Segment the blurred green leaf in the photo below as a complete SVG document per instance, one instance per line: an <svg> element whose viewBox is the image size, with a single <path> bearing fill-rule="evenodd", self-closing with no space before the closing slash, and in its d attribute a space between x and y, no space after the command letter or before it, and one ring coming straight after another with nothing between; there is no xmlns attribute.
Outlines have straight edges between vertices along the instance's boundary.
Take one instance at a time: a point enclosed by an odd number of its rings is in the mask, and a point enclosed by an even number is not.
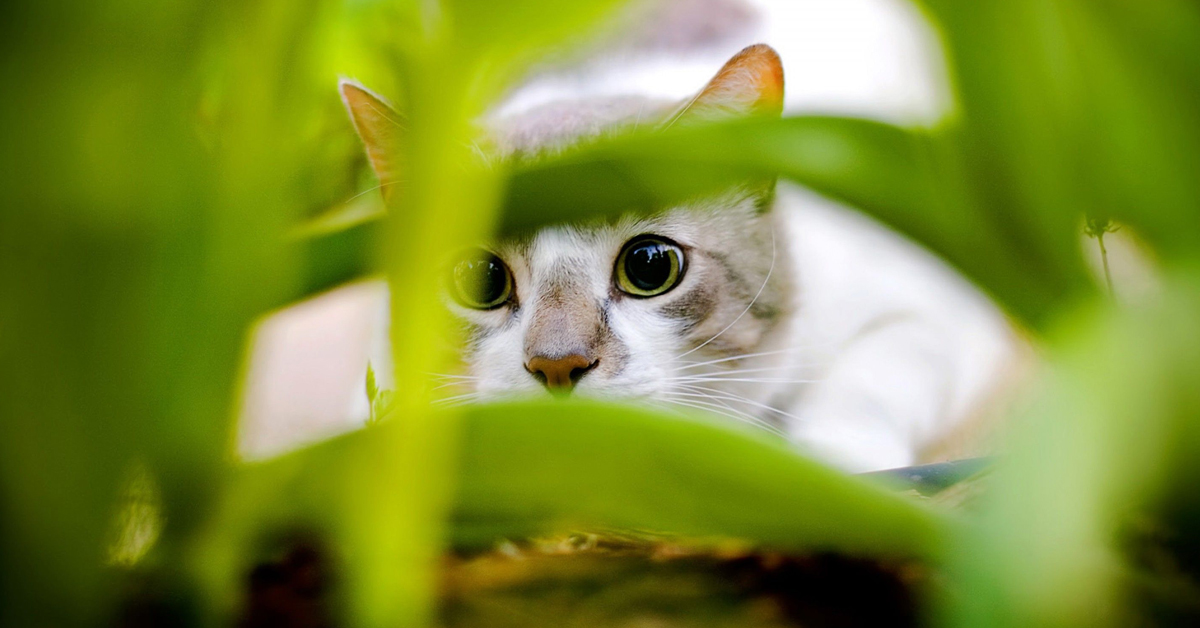
<svg viewBox="0 0 1200 628"><path fill-rule="evenodd" d="M255 170L243 174L256 185L256 212L245 216L231 199L218 162L197 140L195 116L203 56L225 26L224 17L193 2L152 9L129 3L103 8L26 5L5 8L3 81L29 91L0 105L0 117L13 127L0 152L7 174L0 184L7 205L0 218L0 292L0 327L4 327L0 456L3 466L4 561L0 567L0 623L75 625L100 621L112 604L112 580L101 573L119 483L136 459L146 459L169 491L164 500L178 532L186 529L190 509L200 509L214 489L230 433L232 392L245 326L271 291L286 284L278 265L280 247L251 240L286 224L284 203L275 203L276 180ZM267 109L290 85L284 80L254 104ZM272 114L281 126L290 122L285 106ZM276 24L290 33L292 23Z"/></svg>
<svg viewBox="0 0 1200 628"><path fill-rule="evenodd" d="M957 552L952 620L963 625L1094 625L1126 619L1134 566L1119 547L1130 521L1151 510L1178 518L1195 555L1200 437L1198 302L1200 239L1200 7L1193 0L925 0L946 44L956 108L934 129L904 129L866 121L824 117L741 121L608 138L546 159L488 171L471 159L472 119L537 59L586 32L619 7L619 1L263 2L245 3L7 4L0 8L1 78L14 94L0 103L7 139L0 147L0 365L0 625L104 623L115 602L115 581L102 565L122 480L143 467L161 492L163 539L147 562L174 565L182 548L223 621L233 617L247 570L279 533L306 526L326 532L344 572L346 621L358 625L416 624L427 616L442 525L454 493L453 538L463 545L575 526L631 527L703 538L733 536L775 547L938 557ZM960 540L954 523L894 495L809 462L767 437L720 424L581 403L519 404L467 410L460 460L456 412L429 412L419 381L443 356L445 323L427 262L439 252L494 233L508 235L548 224L662 209L734 185L779 175L868 213L941 254L1046 339L1054 364L978 526ZM229 475L228 452L245 331L265 309L382 269L392 286L397 391L366 390L376 419L395 406L398 421ZM362 156L332 92L336 73L364 76L393 95L413 125L407 146L414 184L386 219L370 195L291 233L299 217L343 199L361 180ZM1080 231L1112 218L1144 238L1172 279L1153 303L1126 311L1098 302L1080 256Z"/></svg>
<svg viewBox="0 0 1200 628"><path fill-rule="evenodd" d="M1021 320L1036 329L1042 327L1056 303L1066 295L1087 294L1089 281L1079 261L1076 228L1068 226L1055 235L1064 249L1076 253L1075 261L1058 269L1036 254L1036 239L1008 232L1003 223L977 205L975 195L961 183L957 136L952 130L908 130L871 121L826 117L803 117L778 120L748 120L634 136L586 147L564 157L518 170L512 180L501 232L529 229L562 215L561 207L571 207L570 220L616 215L629 210L649 211L759 177L781 176L864 211L928 247L960 268Z"/></svg>
<svg viewBox="0 0 1200 628"><path fill-rule="evenodd" d="M495 174L481 166L473 149L474 119L518 71L529 49L560 43L614 5L612 0L554 3L544 0L521 0L500 5L486 2L410 3L422 28L419 38L389 46L403 95L399 108L408 124L398 146L388 147L406 167L395 205L384 217L380 248L390 288L391 337L395 387L389 406L405 419L376 440L389 444L365 459L382 481L363 482L344 505L339 518L348 531L342 537L351 585L347 589L348 621L360 626L422 625L429 620L436 583L433 573L443 541L442 526L455 478L453 471L457 434L454 417L432 415L424 382L430 372L441 372L449 361L451 327L436 294L441 284L428 265L446 252L485 237L493 224L499 181ZM504 26L514 26L522 17L538 16L518 34Z"/></svg>
<svg viewBox="0 0 1200 628"><path fill-rule="evenodd" d="M1161 508L1168 495L1192 509L1197 503L1193 486L1180 483L1195 476L1200 445L1196 428L1200 407L1196 384L1200 379L1200 277L1193 273L1175 277L1162 300L1120 313L1094 306L1071 317L1072 325L1054 330L1051 346L1056 357L1040 383L1041 393L1019 423L1007 460L993 475L994 485L969 543L956 548L954 562L965 592L955 598L955 626L1082 626L1129 625L1133 616L1129 597L1120 590L1130 584L1133 568L1121 553L1123 541L1139 521Z"/></svg>
<svg viewBox="0 0 1200 628"><path fill-rule="evenodd" d="M797 117L778 120L754 119L625 135L594 142L552 157L513 165L497 230L500 236L531 230L550 223L613 218L623 214L653 212L754 180L782 176L867 213L924 244L953 263L1031 327L1040 330L1060 302L1092 290L1079 255L1077 223L1063 225L1051 236L1032 236L1010 230L1005 220L977 202L978 195L963 183L958 134L951 129L932 131L908 130L872 121L830 117ZM1055 257L1073 260L1057 267L1038 251L1048 239L1058 242ZM346 267L359 267L359 258L344 259Z"/></svg>
<svg viewBox="0 0 1200 628"><path fill-rule="evenodd" d="M599 21L612 15L615 9L629 3L629 0L586 0L569 3L556 2L552 0L513 0L500 4L475 0L448 0L441 5L442 16L453 35L455 48L461 53L499 55L509 58L508 65L515 66L510 58L537 52L544 55L546 47L561 47L568 37L576 38L596 26ZM516 66L505 69L516 70L523 69ZM502 70L493 66L492 71Z"/></svg>
<svg viewBox="0 0 1200 628"><path fill-rule="evenodd" d="M1032 0L965 2L957 0L926 0L925 4L942 27L957 93L969 176L992 212L1005 215L1013 227L1040 239L1045 261L1062 263L1068 250L1049 239L1078 222L1081 215L1113 216L1135 227L1169 254L1194 257L1200 238L1196 229L1179 229L1180 225L1200 222L1195 200L1200 194L1200 184L1194 174L1200 166L1200 122L1195 113L1200 97L1200 68L1195 42L1200 38L1200 8L1185 0L1143 3L1067 0L1049 3Z"/></svg>
<svg viewBox="0 0 1200 628"><path fill-rule="evenodd" d="M772 548L799 550L838 550L857 555L936 557L957 523L914 502L861 479L850 477L804 458L789 445L768 434L719 420L652 413L638 407L605 405L593 402L551 400L465 408L452 533L458 546L485 546L502 539L580 528L617 527L704 539L737 539ZM357 547L343 542L354 530L345 524L343 506L363 494L385 495L390 481L386 474L373 473L368 462L384 453L403 416L390 422L244 469L194 551L212 598L229 612L238 600L237 577L274 548L271 541L296 530L324 532L335 548ZM365 485L383 483L377 490Z"/></svg>
<svg viewBox="0 0 1200 628"><path fill-rule="evenodd" d="M808 550L838 550L857 555L934 557L953 527L950 520L867 481L848 476L800 455L793 446L766 433L715 418L665 415L632 406L552 401L476 407L466 412L460 486L455 511L455 537L464 544L491 543L497 539L563 530L566 526L609 527L655 531L690 537L743 539L767 547Z"/></svg>
<svg viewBox="0 0 1200 628"><path fill-rule="evenodd" d="M104 567L122 482L143 465L161 489L165 525L159 551L166 560L207 509L228 463L235 394L246 331L252 319L287 293L292 274L279 233L295 221L294 210L303 206L291 179L311 92L305 54L326 3L265 1L237 7L195 2L109 5L9 3L0 19L5 48L0 78L25 94L0 104L0 116L12 130L0 149L0 191L6 199L0 222L0 360L0 528L0 625L105 625L116 601L118 579Z"/></svg>

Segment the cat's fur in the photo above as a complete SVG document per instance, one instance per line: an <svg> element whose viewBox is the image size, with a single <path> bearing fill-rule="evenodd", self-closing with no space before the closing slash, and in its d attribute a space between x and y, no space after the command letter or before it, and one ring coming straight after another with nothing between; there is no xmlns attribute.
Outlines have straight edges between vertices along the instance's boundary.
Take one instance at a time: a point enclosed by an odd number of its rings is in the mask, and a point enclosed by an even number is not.
<svg viewBox="0 0 1200 628"><path fill-rule="evenodd" d="M528 366L533 357L581 355L596 365L577 381L573 394L603 398L632 397L663 406L701 409L780 433L830 461L855 471L913 464L920 450L966 415L1005 351L1003 320L953 276L887 232L795 188L749 185L712 198L647 217L627 217L610 223L555 226L487 246L512 269L516 293L511 302L494 310L475 310L446 301L469 332L464 354L468 399L547 394ZM696 97L683 104L626 98L587 103L556 103L514 116L486 120L490 150L500 159L547 152L616 128L672 124L749 113L778 115L782 101L782 69L777 55L767 46L753 46L732 59ZM688 267L679 286L653 298L631 298L614 286L614 260L629 239L644 234L663 235L684 247ZM342 83L343 96L381 180L395 177L388 155L402 131L382 100L352 83Z"/></svg>

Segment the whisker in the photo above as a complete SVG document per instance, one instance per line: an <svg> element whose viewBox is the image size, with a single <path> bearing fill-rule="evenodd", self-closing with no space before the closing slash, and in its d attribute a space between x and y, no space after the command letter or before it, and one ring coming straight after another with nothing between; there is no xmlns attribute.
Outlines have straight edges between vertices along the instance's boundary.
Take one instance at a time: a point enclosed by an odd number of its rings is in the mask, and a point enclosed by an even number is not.
<svg viewBox="0 0 1200 628"><path fill-rule="evenodd" d="M670 413L676 416L685 416L685 413L675 406L680 405L670 401L662 400L647 400L647 406Z"/></svg>
<svg viewBox="0 0 1200 628"><path fill-rule="evenodd" d="M724 408L731 412L744 416L747 420L756 424L769 425L764 420L749 413L735 408L716 396L696 393L690 393L678 391L672 391L671 395L678 397L685 397L685 400L694 403L713 405Z"/></svg>
<svg viewBox="0 0 1200 628"><path fill-rule="evenodd" d="M745 423L781 436L786 436L769 425L752 419L741 414L728 411L724 407L702 402L674 400L669 400L668 403L680 406L691 408L705 412L722 416L732 419L741 423Z"/></svg>
<svg viewBox="0 0 1200 628"><path fill-rule="evenodd" d="M721 398L748 404L755 406L784 417L799 422L803 421L800 417L782 410L747 398L742 396L701 386L684 386L688 390L695 391L690 394L709 395L717 398ZM676 393L679 394L689 394L687 393Z"/></svg>
<svg viewBox="0 0 1200 628"><path fill-rule="evenodd" d="M688 369L734 361L766 356L781 354L811 348L806 346L804 347L794 347L775 350L743 354L700 362L689 362L677 368L681 370Z"/></svg>
<svg viewBox="0 0 1200 628"><path fill-rule="evenodd" d="M385 187L399 183L399 180L389 181L381 182L377 185L362 191L344 200L341 204L344 205L354 201L363 196L370 193L381 189Z"/></svg>
<svg viewBox="0 0 1200 628"><path fill-rule="evenodd" d="M442 384L436 385L430 389L434 391L456 386L463 386L469 382L448 382Z"/></svg>
<svg viewBox="0 0 1200 628"><path fill-rule="evenodd" d="M785 370L792 365L781 365L779 366L744 369L720 370L716 370L706 373L684 374L679 377L704 377L712 375L729 375L762 372L768 372Z"/></svg>
<svg viewBox="0 0 1200 628"><path fill-rule="evenodd" d="M441 405L462 405L479 398L483 396L483 393L477 392L471 392L438 399L433 401L433 403Z"/></svg>
<svg viewBox="0 0 1200 628"><path fill-rule="evenodd" d="M677 357L682 358L700 349L719 337L727 331L743 317L750 310L760 297L768 283L775 267L776 255L776 246L774 230L771 231L772 253L771 263L763 282L755 296L743 311L731 322L723 329L703 343Z"/></svg>
<svg viewBox="0 0 1200 628"><path fill-rule="evenodd" d="M677 392L675 394L687 397L689 401L694 401L698 403L719 403L720 406L735 412L749 414L737 409L720 400L736 401L741 402L746 400L730 397L716 396L698 393L689 393ZM760 424L765 427L768 426L775 427L769 421L756 417L755 424ZM796 418L781 412L780 413L785 415L785 418ZM776 411L773 408L765 407L766 410ZM713 400L711 401L700 401L702 400Z"/></svg>
<svg viewBox="0 0 1200 628"><path fill-rule="evenodd" d="M728 378L713 376L695 376L697 377L675 378L668 381L677 382L736 382L759 383L791 383L795 384L810 383L815 383L820 380L806 379L759 378Z"/></svg>
<svg viewBox="0 0 1200 628"><path fill-rule="evenodd" d="M669 392L663 399L669 402L679 404L693 404L688 407L695 407L702 406L706 408L715 408L724 410L726 412L736 414L739 421L757 423L762 420L722 403L700 399L691 398L695 395L683 398L676 392Z"/></svg>
<svg viewBox="0 0 1200 628"><path fill-rule="evenodd" d="M475 376L461 375L453 375L433 373L429 373L428 376L441 380L471 381L477 381L479 378Z"/></svg>
<svg viewBox="0 0 1200 628"><path fill-rule="evenodd" d="M447 374L432 372L425 373L432 379L441 383L431 388L434 391L456 386L465 386L470 384L479 380L476 376L452 374Z"/></svg>
<svg viewBox="0 0 1200 628"><path fill-rule="evenodd" d="M662 399L661 403L693 409L726 417L742 423L749 423L746 417L731 413L723 410L714 404L703 404L689 400L686 401L678 399Z"/></svg>
<svg viewBox="0 0 1200 628"><path fill-rule="evenodd" d="M673 396L677 393L668 393L669 397L661 400L674 404L715 413L741 422L750 424L785 438L786 434L770 423L760 418L726 405L694 398L681 399Z"/></svg>

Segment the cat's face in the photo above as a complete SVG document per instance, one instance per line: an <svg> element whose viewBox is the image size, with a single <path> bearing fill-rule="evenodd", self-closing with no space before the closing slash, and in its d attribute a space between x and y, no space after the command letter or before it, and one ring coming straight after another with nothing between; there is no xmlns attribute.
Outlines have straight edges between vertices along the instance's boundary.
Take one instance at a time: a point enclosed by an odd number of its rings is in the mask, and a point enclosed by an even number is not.
<svg viewBox="0 0 1200 628"><path fill-rule="evenodd" d="M548 227L526 237L497 242L466 252L447 271L445 303L464 326L464 386L471 398L554 392L606 398L633 396L675 400L685 405L698 386L744 389L733 381L713 383L702 375L739 366L743 357L755 354L792 308L783 241L776 241L770 189L759 184L648 217L627 217L616 222ZM777 55L764 45L742 51L693 99L683 106L661 107L634 100L548 107L514 119L491 121L492 140L501 156L552 149L634 119L643 120L649 107L660 120L737 115L756 111L779 112L782 95L782 72ZM343 84L342 93L381 179L390 180L389 144L403 133L383 102L355 85Z"/></svg>
<svg viewBox="0 0 1200 628"><path fill-rule="evenodd" d="M748 194L731 194L697 207L683 208L644 218L629 218L606 224L546 228L532 235L468 253L449 273L446 301L466 326L464 358L472 389L487 396L573 390L578 394L597 397L634 396L657 398L681 390L700 373L690 369L698 362L753 353L789 306L782 290L782 252L773 240L772 217L760 209L761 198ZM776 282L767 281L779 266Z"/></svg>

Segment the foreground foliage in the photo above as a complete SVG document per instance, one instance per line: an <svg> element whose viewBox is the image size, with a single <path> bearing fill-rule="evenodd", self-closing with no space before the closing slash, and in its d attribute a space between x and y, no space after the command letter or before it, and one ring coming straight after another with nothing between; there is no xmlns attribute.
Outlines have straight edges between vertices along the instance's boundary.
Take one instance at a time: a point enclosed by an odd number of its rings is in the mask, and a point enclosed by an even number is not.
<svg viewBox="0 0 1200 628"><path fill-rule="evenodd" d="M162 533L136 567L166 584L196 619L223 625L237 612L246 568L273 539L299 525L336 549L344 577L336 613L347 626L417 625L429 619L440 548L582 524L636 528L707 538L734 537L765 547L836 549L852 555L912 555L945 569L950 586L936 606L936 622L975 626L1123 624L1134 614L1170 620L1173 583L1200 563L1195 486L1200 440L1200 99L1200 8L1188 1L1057 0L927 0L919 4L941 32L952 76L955 109L935 128L911 129L837 117L758 120L614 138L514 170L486 168L469 152L470 120L548 47L578 35L620 2L358 2L261 0L248 3L15 4L0 10L5 47L0 79L17 90L0 104L9 133L1 149L0 326L0 623L82 625L106 622L121 595L114 567L105 563L117 496L131 477L153 477ZM755 434L623 407L532 405L434 413L420 380L445 359L434 274L418 272L432 253L495 232L632 210L649 211L746 175L777 174L865 211L939 253L989 294L1040 343L1050 362L984 503L967 521L822 468ZM386 424L261 465L230 462L237 375L246 331L268 309L375 270L391 280L397 387ZM403 158L412 166L401 204L384 214L360 199L315 223L308 216L368 185L331 83L336 73L353 74L397 97L411 128ZM1083 226L1111 220L1137 233L1155 257L1164 279L1156 296L1137 306L1117 306L1087 273L1081 252ZM1147 559L1146 547L1162 548L1171 560Z"/></svg>

